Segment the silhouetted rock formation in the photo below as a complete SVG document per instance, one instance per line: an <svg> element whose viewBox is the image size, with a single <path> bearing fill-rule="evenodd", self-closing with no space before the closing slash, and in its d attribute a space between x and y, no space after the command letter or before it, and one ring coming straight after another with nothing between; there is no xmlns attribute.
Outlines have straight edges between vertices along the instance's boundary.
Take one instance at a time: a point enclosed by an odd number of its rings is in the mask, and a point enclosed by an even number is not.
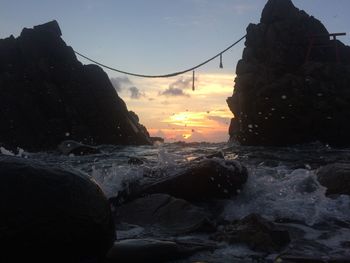
<svg viewBox="0 0 350 263"><path fill-rule="evenodd" d="M304 143L316 141L338 145L350 145L350 103L350 48L338 41L336 43L327 36L328 32L321 22L295 7L290 0L269 0L262 13L261 22L257 24L250 24L247 29L247 35L242 59L237 63L235 86L233 96L227 99L228 104L234 115L229 130L231 140L236 140L245 145L287 145ZM318 36L315 40L309 56L307 56L311 36ZM338 48L339 61L337 60L335 44Z"/></svg>
<svg viewBox="0 0 350 263"><path fill-rule="evenodd" d="M68 139L94 145L99 144L150 144L149 137L146 129L138 123L138 118L128 112L126 105L113 88L106 73L99 67L95 65L82 65L77 59L72 48L66 45L61 38L61 31L57 22L53 21L42 25L36 26L32 29L24 29L18 38L11 37L0 40L0 143L9 147L20 147L30 150L40 150L55 149L60 142Z"/></svg>

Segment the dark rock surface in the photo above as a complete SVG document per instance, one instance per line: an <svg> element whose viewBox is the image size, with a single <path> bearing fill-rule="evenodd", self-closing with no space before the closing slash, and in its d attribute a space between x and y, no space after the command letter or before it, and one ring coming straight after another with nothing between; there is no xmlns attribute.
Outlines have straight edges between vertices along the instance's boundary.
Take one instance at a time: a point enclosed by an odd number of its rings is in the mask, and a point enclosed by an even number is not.
<svg viewBox="0 0 350 263"><path fill-rule="evenodd" d="M25 261L46 262L94 262L105 255L115 240L115 228L109 204L99 187L86 176L79 173L55 168L50 166L20 158L0 156L0 208L1 212L0 223L1 262L23 262L18 260L23 257Z"/></svg>
<svg viewBox="0 0 350 263"><path fill-rule="evenodd" d="M272 252L280 249L287 245L290 241L290 237L288 231L280 229L274 224L268 221L260 216L255 214L251 214L243 219L224 226L217 233L213 235L212 239L219 241L224 241L230 243L230 244L243 243L247 245L254 250L268 252Z"/></svg>
<svg viewBox="0 0 350 263"><path fill-rule="evenodd" d="M318 20L295 7L290 0L269 0L263 10L260 24L250 24L247 29L245 47L241 60L237 63L234 94L226 100L234 115L229 130L231 140L239 142L244 145L267 145L276 146L298 144L317 141L340 146L350 145L350 125L348 121L350 117L350 107L348 102L350 98L350 48L339 41L335 42L327 36L328 32L324 25ZM314 45L307 59L310 37L315 35L321 36L314 39ZM337 60L335 45L339 55Z"/></svg>
<svg viewBox="0 0 350 263"><path fill-rule="evenodd" d="M330 164L322 167L317 170L316 174L317 178L321 185L325 186L327 188L326 195L345 194L350 196L350 165L346 163L333 163L335 164Z"/></svg>
<svg viewBox="0 0 350 263"><path fill-rule="evenodd" d="M163 179L157 181L153 183L142 186L137 192L138 195L141 195L157 193L165 193L175 197L184 199L190 201L198 201L216 198L229 198L234 195L242 188L248 177L248 172L246 168L238 162L234 161L223 160L218 158L214 158L210 159L204 159L197 162L192 162L179 171L172 175Z"/></svg>
<svg viewBox="0 0 350 263"><path fill-rule="evenodd" d="M154 194L152 195L137 199L131 202L118 207L116 211L116 221L131 224L135 224L144 227L150 227L165 233L177 234L181 234L195 231L205 226L208 222L208 215L201 209L181 199L177 199L165 194Z"/></svg>
<svg viewBox="0 0 350 263"><path fill-rule="evenodd" d="M78 61L72 48L66 45L61 36L61 31L56 20L30 29L25 28L17 38L11 37L4 39L0 39L0 115L1 122L0 133L0 142L6 147L19 147L32 151L36 151L56 149L57 145L64 140L73 140L91 145L102 144L150 144L149 136L145 127L138 123L137 115L129 112L123 100L118 96L107 75L101 68L95 65L83 65Z"/></svg>

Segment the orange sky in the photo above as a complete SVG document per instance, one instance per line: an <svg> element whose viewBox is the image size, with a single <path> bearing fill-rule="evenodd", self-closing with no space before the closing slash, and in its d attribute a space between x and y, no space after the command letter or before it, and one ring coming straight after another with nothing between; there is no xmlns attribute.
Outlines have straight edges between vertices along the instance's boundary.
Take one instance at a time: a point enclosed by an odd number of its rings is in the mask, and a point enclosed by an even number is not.
<svg viewBox="0 0 350 263"><path fill-rule="evenodd" d="M164 79L143 79L121 76L111 77L112 81L117 89L119 95L123 98L127 105L129 110L133 110L138 114L141 123L145 125L152 136L159 136L165 138L167 142L181 141L192 142L204 141L215 142L226 142L228 139L228 129L230 120L233 116L229 110L226 103L226 98L232 95L234 78L233 74L225 74L219 73L215 74L201 73L196 73L195 91L192 91L192 74Z"/></svg>

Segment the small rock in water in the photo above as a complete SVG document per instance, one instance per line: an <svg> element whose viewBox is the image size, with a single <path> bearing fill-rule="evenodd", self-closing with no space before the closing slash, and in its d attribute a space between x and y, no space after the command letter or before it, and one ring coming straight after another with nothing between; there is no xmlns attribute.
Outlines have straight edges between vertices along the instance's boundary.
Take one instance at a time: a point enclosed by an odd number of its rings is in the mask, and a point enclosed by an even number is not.
<svg viewBox="0 0 350 263"><path fill-rule="evenodd" d="M350 195L350 165L345 163L336 163L324 166L318 169L316 173L317 174L317 178L321 185L327 187L326 195L338 195L343 194Z"/></svg>
<svg viewBox="0 0 350 263"><path fill-rule="evenodd" d="M66 140L68 141L64 141L58 145L58 150L62 153L66 155L70 155L71 154L80 156L84 155L97 154L101 153L97 148L93 146L87 145L71 140Z"/></svg>
<svg viewBox="0 0 350 263"><path fill-rule="evenodd" d="M145 162L143 160L137 157L129 157L128 164L133 165L141 165Z"/></svg>

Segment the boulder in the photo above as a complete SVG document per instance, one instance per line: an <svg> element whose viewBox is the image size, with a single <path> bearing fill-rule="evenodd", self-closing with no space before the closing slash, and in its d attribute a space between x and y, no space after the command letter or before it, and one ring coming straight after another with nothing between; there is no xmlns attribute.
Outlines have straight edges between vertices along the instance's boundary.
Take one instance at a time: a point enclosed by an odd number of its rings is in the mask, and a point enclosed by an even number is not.
<svg viewBox="0 0 350 263"><path fill-rule="evenodd" d="M146 185L143 185L137 192L138 195L142 195L156 193L165 193L175 197L184 199L190 201L198 201L216 198L229 198L242 188L248 177L248 173L247 168L235 161L224 160L217 158L213 158L211 159L204 159L192 162L183 167L174 174Z"/></svg>
<svg viewBox="0 0 350 263"><path fill-rule="evenodd" d="M246 244L248 247L254 250L267 252L271 252L279 250L286 246L290 241L290 237L288 231L279 228L273 223L268 221L262 217L256 214L252 214L240 220L235 221L230 224L224 226L216 233L211 238L217 241L223 241L227 242L231 244L242 243Z"/></svg>
<svg viewBox="0 0 350 263"><path fill-rule="evenodd" d="M263 10L260 24L250 24L247 28L245 47L242 58L237 64L234 90L232 96L227 99L228 106L234 115L230 125L229 132L231 140L247 145L281 146L308 143L317 141L333 145L341 146L350 145L350 124L347 120L350 116L350 107L347 102L350 98L350 47L346 46L339 41L335 42L328 36L328 31L320 21L295 7L291 0L269 0ZM313 47L309 53L310 40L312 36L316 36ZM339 55L336 56L335 44Z"/></svg>
<svg viewBox="0 0 350 263"><path fill-rule="evenodd" d="M27 159L0 156L0 208L2 212L0 219L0 230L1 256L2 262L20 262L21 257L27 261L44 262L96 262L105 256L115 239L115 228L109 204L101 190L94 182L84 175L77 172L60 169Z"/></svg>
<svg viewBox="0 0 350 263"><path fill-rule="evenodd" d="M66 45L61 36L61 31L57 22L53 21L42 25L36 26L32 29L25 28L17 39L12 36L0 40L0 118L2 123L0 129L0 143L7 148L13 148L20 147L26 150L35 151L55 150L58 144L65 140L74 140L88 145L109 144L131 144L135 145L146 144L151 144L146 128L139 123L137 115L132 112L129 112L123 100L118 96L107 75L101 68L95 65L83 65L77 60L73 48Z"/></svg>
<svg viewBox="0 0 350 263"><path fill-rule="evenodd" d="M318 182L327 188L326 195L335 195L335 194L339 195L341 194L350 195L350 164L344 163L333 163L335 164L330 164L322 167L318 169L316 173Z"/></svg>
<svg viewBox="0 0 350 263"><path fill-rule="evenodd" d="M164 233L179 234L196 231L204 227L208 222L208 215L201 209L191 204L184 200L175 198L165 194L153 194L133 201L118 207L116 211L116 221L131 224L135 224L141 226L155 229Z"/></svg>

